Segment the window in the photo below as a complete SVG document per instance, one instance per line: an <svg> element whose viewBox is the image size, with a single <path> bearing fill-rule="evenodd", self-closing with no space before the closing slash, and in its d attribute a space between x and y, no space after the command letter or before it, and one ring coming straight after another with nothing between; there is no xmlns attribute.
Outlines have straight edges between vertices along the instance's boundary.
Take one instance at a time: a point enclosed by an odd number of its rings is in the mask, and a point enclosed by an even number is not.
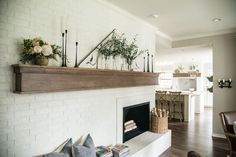
<svg viewBox="0 0 236 157"><path fill-rule="evenodd" d="M160 73L159 78L159 87L162 88L171 88L172 86L172 82L173 74L168 72L162 72L164 73Z"/></svg>

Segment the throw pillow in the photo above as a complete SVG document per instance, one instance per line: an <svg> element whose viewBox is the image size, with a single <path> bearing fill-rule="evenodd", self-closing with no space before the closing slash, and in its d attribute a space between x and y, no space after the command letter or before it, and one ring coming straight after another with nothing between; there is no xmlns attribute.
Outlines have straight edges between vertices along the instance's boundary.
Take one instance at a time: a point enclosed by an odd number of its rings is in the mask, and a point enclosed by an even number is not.
<svg viewBox="0 0 236 157"><path fill-rule="evenodd" d="M50 153L44 155L41 157L72 157L72 140L71 138L67 140L59 146L58 145L57 149Z"/></svg>
<svg viewBox="0 0 236 157"><path fill-rule="evenodd" d="M73 153L74 157L96 157L95 145L94 144L92 137L90 135L89 133L83 144L82 145L78 145L78 144L73 145Z"/></svg>
<svg viewBox="0 0 236 157"><path fill-rule="evenodd" d="M235 135L236 133L236 121L234 121L233 124L233 129Z"/></svg>
<svg viewBox="0 0 236 157"><path fill-rule="evenodd" d="M44 157L70 157L69 154L60 153L52 152L53 153L49 153L45 155L42 156Z"/></svg>
<svg viewBox="0 0 236 157"><path fill-rule="evenodd" d="M69 154L70 157L72 157L72 138L70 138L68 142L66 142L64 146L60 152L60 153Z"/></svg>

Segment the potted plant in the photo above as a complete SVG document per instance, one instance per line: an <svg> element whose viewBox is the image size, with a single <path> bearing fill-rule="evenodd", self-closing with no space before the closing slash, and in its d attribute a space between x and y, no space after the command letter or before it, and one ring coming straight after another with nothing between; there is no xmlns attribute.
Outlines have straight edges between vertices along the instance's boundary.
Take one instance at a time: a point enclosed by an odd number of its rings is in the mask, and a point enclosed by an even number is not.
<svg viewBox="0 0 236 157"><path fill-rule="evenodd" d="M21 54L21 58L20 61L24 63L32 63L38 65L44 66L48 65L48 60L50 59L54 59L55 61L57 56L61 57L61 50L60 46L54 45L56 44L51 45L47 42L44 41L40 38L34 38L32 39L24 39L23 44L23 50Z"/></svg>

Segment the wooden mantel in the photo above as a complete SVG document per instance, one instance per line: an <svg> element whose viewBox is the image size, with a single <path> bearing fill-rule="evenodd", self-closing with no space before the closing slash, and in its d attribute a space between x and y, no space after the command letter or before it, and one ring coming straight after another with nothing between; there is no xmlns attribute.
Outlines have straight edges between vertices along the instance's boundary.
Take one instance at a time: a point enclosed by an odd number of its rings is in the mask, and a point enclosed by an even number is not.
<svg viewBox="0 0 236 157"><path fill-rule="evenodd" d="M15 81L15 93L38 93L49 92L70 91L83 90L112 88L129 87L141 86L156 85L158 84L158 73L149 73L128 71L106 70L82 68L57 67L47 66L25 65L17 64L12 66L14 70L16 80Z"/></svg>
<svg viewBox="0 0 236 157"><path fill-rule="evenodd" d="M201 77L201 73L197 72L188 72L184 73L173 73L173 77Z"/></svg>

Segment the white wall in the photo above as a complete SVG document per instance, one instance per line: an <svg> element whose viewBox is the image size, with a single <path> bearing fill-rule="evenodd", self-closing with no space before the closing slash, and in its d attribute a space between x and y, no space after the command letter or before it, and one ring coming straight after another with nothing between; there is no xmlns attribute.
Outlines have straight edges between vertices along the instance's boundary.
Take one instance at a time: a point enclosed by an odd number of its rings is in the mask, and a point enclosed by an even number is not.
<svg viewBox="0 0 236 157"><path fill-rule="evenodd" d="M67 138L70 137L77 139L82 135L90 132L94 138L96 145L114 144L116 141L116 101L120 98L130 96L137 97L141 95L147 94L151 95L151 104L154 105L154 88L150 86L146 87L129 88L102 90L37 94L13 94L13 74L11 64L19 63L19 55L21 51L22 38L32 38L36 36L40 36L45 40L59 45L61 40L60 35L60 20L61 16L68 20L69 40L69 44L68 53L70 62L69 66L74 66L74 46L76 35L76 30L78 30L79 51L79 58L81 58L86 54L107 34L115 27L121 32L125 32L129 38L138 33L138 43L141 48L148 48L152 54L155 50L156 30L138 19L119 9L101 1L93 0L43 0L39 1L35 0L0 0L0 82L0 157L26 157L48 152L52 150ZM50 65L58 65L61 63L51 62Z"/></svg>
<svg viewBox="0 0 236 157"><path fill-rule="evenodd" d="M217 80L221 78L232 78L232 82L236 81L236 73L235 68L236 64L235 60L236 56L235 50L236 52L236 43L235 32L230 34L221 35L199 38L186 40L178 41L173 42L173 47L181 47L193 45L197 45L210 44L213 48L213 74L214 78L213 83L214 81L213 102L213 135L217 136L218 134L222 134L223 132L219 117L219 113L223 111L229 111L236 110L235 99L236 89L233 82L233 88L227 89L229 88L224 88L222 89L218 87Z"/></svg>
<svg viewBox="0 0 236 157"><path fill-rule="evenodd" d="M189 66L194 64L199 66L197 68L203 73L205 74L205 67L208 68L206 64L212 65L213 58L212 51L212 47L208 45L203 45L199 46L195 46L185 47L175 48L163 49L159 51L156 54L156 70L159 71L168 71L173 72L179 65L183 65L184 71L190 71Z"/></svg>

